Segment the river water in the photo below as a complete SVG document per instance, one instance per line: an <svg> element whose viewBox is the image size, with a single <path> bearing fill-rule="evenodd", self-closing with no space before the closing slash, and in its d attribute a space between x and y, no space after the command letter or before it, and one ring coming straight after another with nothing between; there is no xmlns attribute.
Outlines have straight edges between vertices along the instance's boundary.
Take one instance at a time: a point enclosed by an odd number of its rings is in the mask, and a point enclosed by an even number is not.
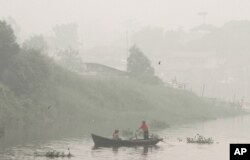
<svg viewBox="0 0 250 160"><path fill-rule="evenodd" d="M66 159L75 160L167 160L229 160L229 143L250 143L250 115L245 115L232 118L221 119L205 122L172 127L158 133L161 137L165 138L165 142L160 142L157 146L149 147L131 147L109 148L94 148L92 140L89 135L79 138L63 139L55 141L37 141L24 145L19 145L7 148L0 151L0 160L47 160L51 158L39 157L34 156L34 152L43 152L53 150L68 152L67 148L69 147L71 152L74 156L70 158L54 158L54 160L58 159L68 160ZM186 143L186 137L193 137L198 133L206 137L212 137L215 143L209 145L207 144L190 144Z"/></svg>

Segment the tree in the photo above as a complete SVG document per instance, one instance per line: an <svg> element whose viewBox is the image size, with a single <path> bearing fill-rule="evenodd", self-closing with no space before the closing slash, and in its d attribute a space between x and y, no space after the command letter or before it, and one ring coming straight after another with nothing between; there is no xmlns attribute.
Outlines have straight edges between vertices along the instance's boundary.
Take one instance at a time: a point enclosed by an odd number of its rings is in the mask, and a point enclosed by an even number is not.
<svg viewBox="0 0 250 160"><path fill-rule="evenodd" d="M10 25L13 30L15 37L16 35L16 40L19 45L21 41L20 35L21 31L21 27L20 26L13 17L9 17L5 20L6 22L6 23Z"/></svg>
<svg viewBox="0 0 250 160"><path fill-rule="evenodd" d="M163 84L163 82L158 77L154 75L154 69L151 65L150 61L136 45L133 45L130 49L130 54L128 58L127 59L127 72L129 73L130 77L134 78L139 81L144 83L153 84Z"/></svg>
<svg viewBox="0 0 250 160"><path fill-rule="evenodd" d="M19 46L16 42L16 38L14 34L13 30L10 25L9 25L4 21L0 21L0 80L2 77L3 71L4 71L9 62L13 55L16 55L19 51Z"/></svg>
<svg viewBox="0 0 250 160"><path fill-rule="evenodd" d="M26 49L22 49L19 54L13 57L10 61L12 65L7 67L4 73L3 74L2 82L10 88L15 94L19 95L24 94L33 93L33 91L39 90L45 86L50 78L51 69L51 65L49 59L45 56L40 54L40 52L36 50L31 49L27 50Z"/></svg>
<svg viewBox="0 0 250 160"><path fill-rule="evenodd" d="M78 28L77 24L73 23L68 23L70 24L64 24L55 26L53 29L53 30L55 37L50 40L50 44L52 48L58 48L62 49L73 48L78 48L79 44L78 32Z"/></svg>
<svg viewBox="0 0 250 160"><path fill-rule="evenodd" d="M34 36L27 40L23 43L23 47L26 49L32 49L42 52L46 52L48 48L47 42L46 41L42 35L37 35L35 36Z"/></svg>
<svg viewBox="0 0 250 160"><path fill-rule="evenodd" d="M207 34L197 39L195 39L191 41L187 44L188 49L192 50L193 51L208 51L217 52L221 54L223 53L225 54L232 55L237 54L238 57L240 55L238 54L245 55L249 56L248 55L250 51L250 47L249 43L250 39L250 21L246 20L234 20L224 24L222 27L216 29L216 28L212 30Z"/></svg>
<svg viewBox="0 0 250 160"><path fill-rule="evenodd" d="M154 70L151 66L150 61L136 45L135 45L131 47L129 51L130 53L129 57L127 59L127 72L133 76L148 75L154 76Z"/></svg>
<svg viewBox="0 0 250 160"><path fill-rule="evenodd" d="M83 69L83 63L78 50L70 48L63 50L58 52L57 54L60 58L61 60L61 64L65 66L67 68L74 71L82 71Z"/></svg>

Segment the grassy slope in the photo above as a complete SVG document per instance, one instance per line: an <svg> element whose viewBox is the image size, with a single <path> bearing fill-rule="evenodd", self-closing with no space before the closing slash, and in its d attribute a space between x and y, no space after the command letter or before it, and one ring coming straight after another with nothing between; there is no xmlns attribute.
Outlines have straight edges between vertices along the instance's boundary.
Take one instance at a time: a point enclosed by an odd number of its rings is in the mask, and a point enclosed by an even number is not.
<svg viewBox="0 0 250 160"><path fill-rule="evenodd" d="M233 109L222 107L217 107L211 103L206 102L192 93L186 91L163 87L143 84L130 79L125 79L101 77L81 76L62 70L55 72L55 79L49 81L47 85L33 93L29 95L18 97L11 93L6 86L1 85L0 98L1 104L0 111L0 124L7 135L15 137L17 133L25 133L26 136L39 137L48 133L56 135L59 133L62 137L68 133L78 135L79 133L100 132L109 133L115 128L136 128L143 119L148 121L159 120L169 123L170 125L205 120L225 116L230 116L236 114Z"/></svg>

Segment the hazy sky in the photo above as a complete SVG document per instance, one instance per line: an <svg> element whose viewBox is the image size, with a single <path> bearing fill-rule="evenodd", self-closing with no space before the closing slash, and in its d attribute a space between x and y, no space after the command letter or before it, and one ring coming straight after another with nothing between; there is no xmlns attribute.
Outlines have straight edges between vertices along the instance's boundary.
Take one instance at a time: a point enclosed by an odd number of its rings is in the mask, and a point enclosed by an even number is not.
<svg viewBox="0 0 250 160"><path fill-rule="evenodd" d="M101 43L104 39L106 42L123 35L122 34L127 30L136 30L143 26L158 26L163 27L166 29L174 29L180 27L187 29L202 23L202 18L196 13L203 11L208 12L207 18L206 22L217 25L221 25L224 23L233 19L250 19L250 0L0 0L0 18L5 18L10 16L14 18L20 26L22 30L22 35L26 37L29 35L43 33L48 33L55 24L61 24L70 22L74 22L78 23L80 32L82 37L91 43Z"/></svg>

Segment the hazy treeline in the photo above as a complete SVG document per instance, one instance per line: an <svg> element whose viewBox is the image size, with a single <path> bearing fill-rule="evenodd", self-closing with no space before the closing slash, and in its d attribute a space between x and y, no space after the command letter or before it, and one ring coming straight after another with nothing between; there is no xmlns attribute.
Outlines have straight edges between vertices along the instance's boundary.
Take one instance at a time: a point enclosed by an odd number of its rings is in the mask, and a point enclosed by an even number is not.
<svg viewBox="0 0 250 160"><path fill-rule="evenodd" d="M190 52L198 52L196 51L205 52L219 52L219 54L228 55L239 53L248 53L250 50L248 43L250 35L250 31L249 27L250 25L250 21L246 20L234 20L224 24L220 27L214 26L210 24L205 23L195 27L187 31L181 28L174 30L164 30L164 28L156 27L145 27L131 35L131 41L138 44L146 50L153 53L170 54L177 52L183 51ZM153 38L155 43L151 43Z"/></svg>
<svg viewBox="0 0 250 160"><path fill-rule="evenodd" d="M189 30L186 30L181 28L173 30L165 30L164 28L156 27L146 27L132 34L131 35L131 41L139 44L145 51L150 58L156 61L162 60L162 67L157 67L159 74L163 74L162 78L169 81L175 77L181 82L186 83L188 88L190 88L198 94L201 94L201 89L204 84L205 86L205 96L219 98L236 103L242 100L244 104L249 105L249 92L250 86L248 82L250 75L248 62L250 49L248 43L250 39L250 20L233 20L219 26L215 26L208 23L204 23ZM154 39L155 43L151 43L151 38ZM155 61L155 66L158 66Z"/></svg>
<svg viewBox="0 0 250 160"><path fill-rule="evenodd" d="M76 74L73 70L65 69L43 53L44 49L39 49L29 48L27 44L19 45L16 41L12 28L5 21L0 21L0 124L0 138L7 143L11 137L22 137L23 140L33 137L37 138L46 136L46 134L63 136L69 134L83 134L92 131L112 132L115 127L118 128L136 127L142 119L149 121L159 120L167 123L171 125L176 124L220 117L234 115L235 111L231 108L219 107L212 102L203 100L194 94L184 90L178 90L164 86L160 79L154 75L154 69L150 66L150 62L140 49L135 46L131 48L130 53L127 76L123 77L115 76L95 76Z"/></svg>

